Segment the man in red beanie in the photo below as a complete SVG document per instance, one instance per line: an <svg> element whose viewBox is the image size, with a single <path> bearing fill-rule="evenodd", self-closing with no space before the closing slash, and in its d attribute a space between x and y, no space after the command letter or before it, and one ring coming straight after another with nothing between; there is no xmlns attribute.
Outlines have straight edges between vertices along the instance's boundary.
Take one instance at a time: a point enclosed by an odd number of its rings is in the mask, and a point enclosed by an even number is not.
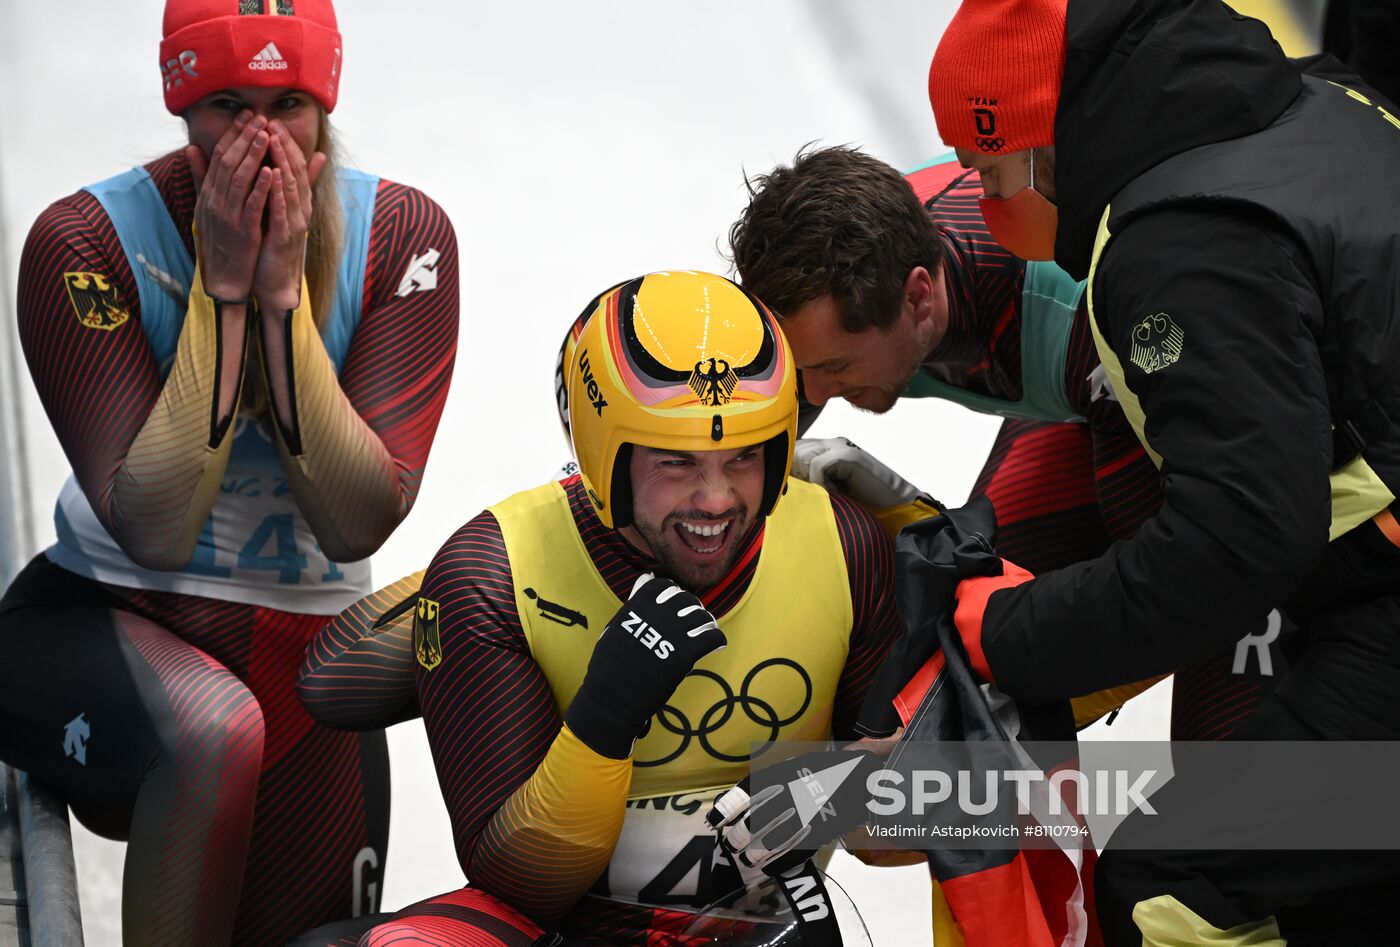
<svg viewBox="0 0 1400 947"><path fill-rule="evenodd" d="M1032 578L1016 569L962 582L956 622L975 668L1023 702L1061 698L1174 670L1226 646L1239 628L1277 607L1301 626L1289 675L1234 737L1273 740L1395 740L1400 728L1400 530L1390 508L1400 490L1400 266L1395 208L1400 205L1400 123L1364 84L1333 61L1286 60L1264 26L1212 0L965 0L938 46L930 73L930 96L941 135L983 179L987 224L1003 244L1030 257L1052 256L1070 275L1085 279L1096 346L1123 407L1162 477L1164 504L1133 538L1094 560ZM1361 852L1110 852L1099 870L1100 915L1109 944L1250 943L1291 943L1340 888L1373 884L1396 871L1392 856ZM1368 921L1354 913L1327 922L1329 937ZM1255 808L1282 833L1290 814ZM1372 932L1346 942L1376 942Z"/></svg>
<svg viewBox="0 0 1400 947"><path fill-rule="evenodd" d="M295 700L294 677L308 640L331 616L369 590L369 559L412 507L446 396L459 324L455 236L443 210L416 189L336 166L328 114L337 103L342 44L330 0L167 0L160 66L167 108L186 122L190 145L56 201L33 224L21 259L17 325L34 384L73 469L56 509L57 540L14 580L0 605L0 757L59 791L81 821L101 835L128 840L122 890L123 940L132 945L280 944L327 919L375 910L388 837L388 761L383 733L347 734L316 724Z"/></svg>

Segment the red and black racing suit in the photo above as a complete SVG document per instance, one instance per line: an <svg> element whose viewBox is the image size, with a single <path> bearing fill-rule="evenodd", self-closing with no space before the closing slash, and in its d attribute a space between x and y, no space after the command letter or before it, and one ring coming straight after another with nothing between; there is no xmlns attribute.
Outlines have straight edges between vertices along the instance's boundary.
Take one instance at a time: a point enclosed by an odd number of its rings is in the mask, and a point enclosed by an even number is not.
<svg viewBox="0 0 1400 947"><path fill-rule="evenodd" d="M0 757L57 789L84 823L104 836L127 839L122 923L127 944L274 944L350 911L373 910L372 891L381 890L388 828L388 760L382 732L360 735L331 730L313 721L297 700L293 682L308 641L327 619L322 615L95 581L60 568L41 555L19 575L0 603ZM162 379L142 327L138 288L112 223L95 197L81 190L44 210L31 232L20 264L19 329L31 372L54 429L94 510L105 509L129 448L162 396ZM397 522L413 503L446 396L456 345L458 306L455 236L443 210L413 188L381 180L370 229L362 310L329 409L358 434L361 455L386 456L384 480L345 499L365 509L365 494L388 498L382 521ZM183 153L176 152L146 166L191 257L195 190ZM102 332L77 319L64 280L75 272L108 277L130 321ZM402 274L428 245L440 251L435 291L399 293ZM159 456L134 486L158 507L170 473ZM272 585L268 600L282 606L297 587ZM365 534L359 545L376 548L387 535ZM161 526L149 516L132 527L151 531Z"/></svg>
<svg viewBox="0 0 1400 947"><path fill-rule="evenodd" d="M298 946L334 944L384 945L427 938L434 944L515 947L548 941L543 927L528 918L534 907L556 901L555 891L571 871L566 852L555 863L533 857L523 865L520 851L493 832L492 817L536 770L560 732L561 719L545 676L531 655L519 618L511 568L500 526L488 510L461 528L435 557L422 582L422 596L440 604L442 663L430 672L416 666L418 695L462 868L470 883L466 888L410 906L370 930L366 919L328 926L298 942ZM836 690L832 731L837 739L855 738L854 724L868 684L899 628L893 593L893 544L878 523L857 504L833 493L831 503L849 579L853 619L848 656ZM411 715L401 669L409 648L407 625L390 621L418 598L411 594L378 621L353 608L315 639L303 674L302 695L318 717L351 725L357 712L353 704L377 687L383 699L376 712L383 713L397 702ZM558 927L572 944L645 945L659 931L678 930L689 917L679 912L587 897L567 912ZM564 481L573 518L588 554L613 592L624 601L638 575L660 566L598 520L579 477ZM701 596L708 609L724 615L745 595L758 569L763 532L761 524L749 537L730 574Z"/></svg>

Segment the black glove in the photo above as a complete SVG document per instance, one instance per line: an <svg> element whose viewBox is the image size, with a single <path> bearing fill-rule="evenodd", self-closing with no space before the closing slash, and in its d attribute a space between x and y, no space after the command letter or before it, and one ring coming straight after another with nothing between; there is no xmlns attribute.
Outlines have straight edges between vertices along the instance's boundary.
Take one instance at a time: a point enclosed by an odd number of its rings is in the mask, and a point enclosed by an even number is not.
<svg viewBox="0 0 1400 947"><path fill-rule="evenodd" d="M637 738L698 661L727 643L715 620L695 596L666 579L647 573L638 579L628 599L608 623L594 647L585 678L564 716L566 724L582 741L599 754L616 759L627 759Z"/></svg>
<svg viewBox="0 0 1400 947"><path fill-rule="evenodd" d="M868 804L872 797L867 787L868 776L881 767L881 761L871 753L832 749L804 754L752 773L717 800L705 819L718 834L722 848L745 866L759 869L771 876L779 876L810 859L816 851L870 819Z"/></svg>

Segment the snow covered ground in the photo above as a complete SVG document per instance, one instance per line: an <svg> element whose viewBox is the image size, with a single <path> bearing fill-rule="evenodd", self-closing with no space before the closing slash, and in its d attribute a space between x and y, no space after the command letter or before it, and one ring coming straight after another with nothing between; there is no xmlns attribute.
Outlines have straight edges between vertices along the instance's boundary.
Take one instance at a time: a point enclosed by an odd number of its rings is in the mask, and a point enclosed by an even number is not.
<svg viewBox="0 0 1400 947"><path fill-rule="evenodd" d="M808 142L855 143L899 167L912 167L941 151L925 96L928 59L954 5L950 0L714 0L688 4L614 0L604 3L466 3L429 0L392 5L341 0L339 12L346 51L341 104L334 117L350 164L419 187L442 204L455 222L462 256L462 334L453 388L416 509L374 560L376 579L386 581L423 566L449 532L489 503L546 478L567 455L552 407L552 357L566 323L598 290L635 274L665 268L727 268L718 251L744 199L743 174L764 172ZM0 267L11 300L20 251L29 224L48 201L182 144L182 124L164 111L157 62L161 9L159 0L67 0L63 3L4 3L0 10ZM992 440L997 423L948 404L907 402L880 420L837 406L822 417L816 435L847 434L946 502L964 499ZM384 905L392 909L461 882L421 726L409 723L392 730L394 815ZM844 859L832 868L860 904L879 947L928 945L926 874L920 869L874 871ZM121 846L78 832L82 895L89 945L118 944ZM24 416L36 549L52 539L51 511L67 464L25 379ZM1115 738L1164 736L1167 693L1161 689L1131 706L1112 728Z"/></svg>

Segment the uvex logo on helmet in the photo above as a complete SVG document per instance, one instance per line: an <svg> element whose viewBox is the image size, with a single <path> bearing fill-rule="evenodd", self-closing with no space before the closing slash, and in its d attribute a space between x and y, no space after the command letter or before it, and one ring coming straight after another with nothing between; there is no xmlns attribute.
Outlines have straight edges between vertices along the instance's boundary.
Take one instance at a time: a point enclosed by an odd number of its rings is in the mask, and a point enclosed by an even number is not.
<svg viewBox="0 0 1400 947"><path fill-rule="evenodd" d="M602 416L603 408L607 406L607 402L602 396L591 369L588 352L586 349L580 354L579 365L588 398L600 417Z"/></svg>

